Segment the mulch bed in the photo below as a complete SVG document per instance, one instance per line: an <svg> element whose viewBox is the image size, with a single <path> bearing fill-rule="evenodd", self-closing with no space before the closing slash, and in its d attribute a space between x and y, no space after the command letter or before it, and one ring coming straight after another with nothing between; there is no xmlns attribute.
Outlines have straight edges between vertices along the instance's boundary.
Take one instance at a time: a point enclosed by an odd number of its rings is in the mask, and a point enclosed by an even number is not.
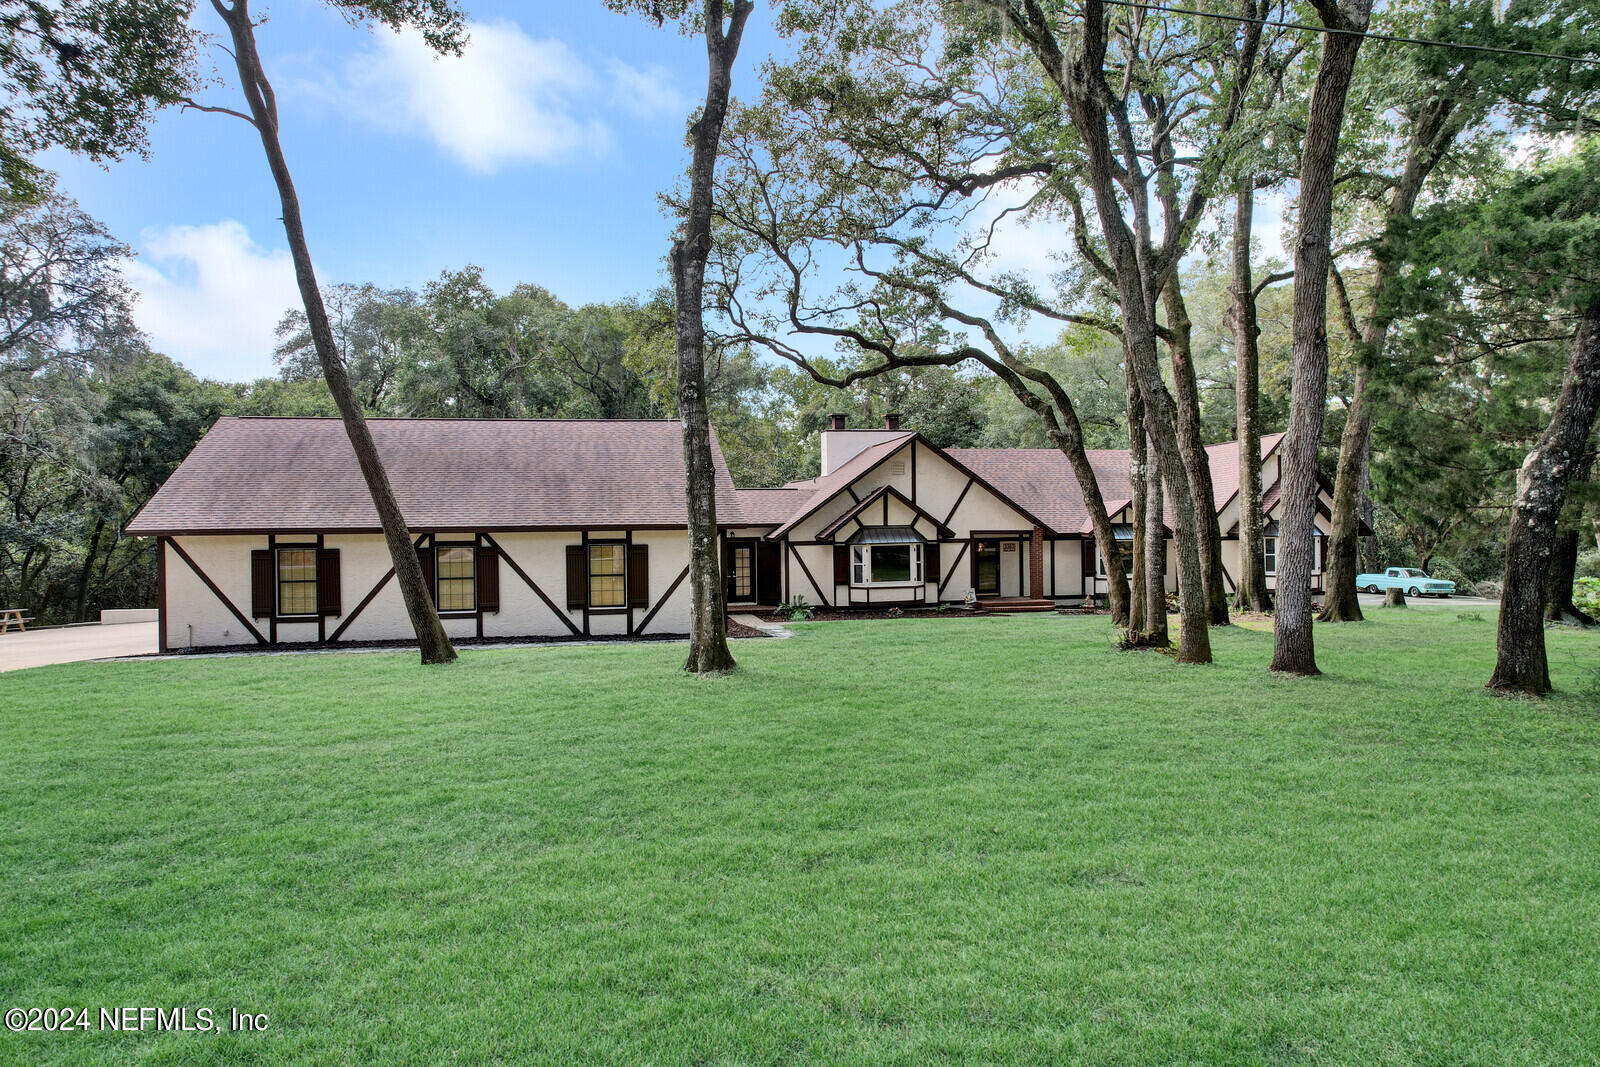
<svg viewBox="0 0 1600 1067"><path fill-rule="evenodd" d="M880 620L905 618L924 619L949 618L969 618L977 616L994 616L1007 614L1002 612L990 612L981 608L969 609L958 607L942 611L932 608L903 609L894 614L890 609L875 610L869 609L815 609L809 620L792 620L797 621ZM1084 615L1103 614L1103 611L1080 608L1058 608L1055 613L1066 615ZM774 613L765 613L759 617L774 623L785 624L791 621L787 616Z"/></svg>
<svg viewBox="0 0 1600 1067"><path fill-rule="evenodd" d="M728 618L726 625L727 637L731 639L772 639L774 635L740 623ZM773 621L783 621L785 620L773 619Z"/></svg>

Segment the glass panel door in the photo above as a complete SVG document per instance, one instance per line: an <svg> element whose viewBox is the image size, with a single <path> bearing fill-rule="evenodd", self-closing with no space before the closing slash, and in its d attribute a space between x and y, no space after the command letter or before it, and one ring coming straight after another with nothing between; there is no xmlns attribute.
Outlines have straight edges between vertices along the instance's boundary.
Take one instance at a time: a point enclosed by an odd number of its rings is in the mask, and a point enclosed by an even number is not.
<svg viewBox="0 0 1600 1067"><path fill-rule="evenodd" d="M978 541L975 545L976 575L976 592L980 595L998 595L1000 588L999 563L1000 553L998 541Z"/></svg>
<svg viewBox="0 0 1600 1067"><path fill-rule="evenodd" d="M731 601L749 601L753 599L754 589L753 583L754 567L754 546L747 543L736 543L731 548L730 580L731 584Z"/></svg>

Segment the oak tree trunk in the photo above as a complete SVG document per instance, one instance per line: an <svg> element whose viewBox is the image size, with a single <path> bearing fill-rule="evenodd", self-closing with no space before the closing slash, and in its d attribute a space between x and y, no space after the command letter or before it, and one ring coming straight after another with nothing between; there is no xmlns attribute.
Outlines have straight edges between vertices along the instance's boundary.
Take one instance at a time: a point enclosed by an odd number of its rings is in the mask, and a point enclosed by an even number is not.
<svg viewBox="0 0 1600 1067"><path fill-rule="evenodd" d="M1147 642L1153 647L1166 649L1170 644L1165 585L1166 539L1165 535L1163 482L1168 470L1152 449L1146 477L1145 554L1145 577L1147 628ZM1184 476L1180 470L1175 472L1180 480Z"/></svg>
<svg viewBox="0 0 1600 1067"><path fill-rule="evenodd" d="M1192 353L1192 326L1182 294L1178 271L1169 275L1163 294L1168 329L1172 336L1169 346L1173 373L1178 441L1197 513L1201 570L1206 592L1207 610L1211 625L1229 625L1229 617L1226 586L1222 570L1221 537L1209 460L1202 434L1199 391Z"/></svg>
<svg viewBox="0 0 1600 1067"><path fill-rule="evenodd" d="M1546 621L1558 623L1574 623L1584 626L1596 625L1597 620L1576 606L1573 600L1580 540L1579 531L1575 528L1559 530L1555 540L1546 586Z"/></svg>
<svg viewBox="0 0 1600 1067"><path fill-rule="evenodd" d="M1331 255L1331 231L1335 165L1346 101L1360 44L1370 16L1372 0L1312 0L1326 27L1350 32L1324 35L1319 68L1311 99L1300 170L1291 349L1292 376L1290 421L1281 449L1282 518L1278 545L1274 671L1304 675L1319 674L1315 659L1311 607L1319 445L1327 395L1328 359L1326 308Z"/></svg>
<svg viewBox="0 0 1600 1067"><path fill-rule="evenodd" d="M1369 371L1364 362L1357 370L1352 400L1342 435L1335 484L1325 571L1325 600L1317 619L1326 622L1361 621L1363 616L1357 595L1356 576L1359 572L1359 486L1369 450L1372 417L1367 397Z"/></svg>
<svg viewBox="0 0 1600 1067"><path fill-rule="evenodd" d="M254 126L258 131L280 198L283 222L310 331L322 370L371 495L394 567L396 580L419 644L423 664L449 663L458 657L439 619L407 526L341 360L314 272L297 196L281 146L275 97L259 56L247 0L234 0L231 6L211 0L230 31L236 65Z"/></svg>
<svg viewBox="0 0 1600 1067"><path fill-rule="evenodd" d="M731 89L731 72L745 24L753 8L752 0L735 0L725 19L722 0L706 0L704 29L708 59L708 78L704 109L690 130L693 142L689 199L682 229L671 250L670 265L674 285L678 403L683 435L690 562L691 614L690 648L685 670L696 673L719 673L732 670L736 665L727 643L725 604L718 557L719 538L716 514L715 477L705 383L703 293L705 267L711 248L712 186Z"/></svg>
<svg viewBox="0 0 1600 1067"><path fill-rule="evenodd" d="M1148 629L1148 605L1145 574L1146 540L1145 520L1148 501L1147 479L1148 471L1148 451L1142 401L1130 367L1128 371L1128 414L1130 453L1129 467L1132 521L1130 614L1128 628L1130 635L1136 638Z"/></svg>
<svg viewBox="0 0 1600 1067"><path fill-rule="evenodd" d="M1259 328L1251 265L1254 177L1248 176L1241 180L1236 200L1234 233L1232 237L1231 322L1236 363L1236 432L1239 450L1239 569L1235 608L1242 612L1270 612L1271 598L1266 582L1263 553L1264 522L1262 513L1260 384L1259 379Z"/></svg>
<svg viewBox="0 0 1600 1067"><path fill-rule="evenodd" d="M1544 638L1544 598L1547 574L1554 551L1558 520L1564 505L1570 479L1583 460L1586 444L1600 406L1600 300L1598 296L1585 311L1574 343L1563 387L1549 424L1520 469L1509 531L1497 640L1497 664L1487 687L1498 692L1540 695L1551 690Z"/></svg>

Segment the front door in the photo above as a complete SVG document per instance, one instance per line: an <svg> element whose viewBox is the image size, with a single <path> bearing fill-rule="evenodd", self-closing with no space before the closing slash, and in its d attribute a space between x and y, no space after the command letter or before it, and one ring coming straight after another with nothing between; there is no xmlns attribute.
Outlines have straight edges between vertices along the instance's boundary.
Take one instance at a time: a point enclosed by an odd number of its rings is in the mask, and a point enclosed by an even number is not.
<svg viewBox="0 0 1600 1067"><path fill-rule="evenodd" d="M753 540L735 540L728 542L725 564L726 600L730 603L749 603L755 601L755 562L756 546Z"/></svg>
<svg viewBox="0 0 1600 1067"><path fill-rule="evenodd" d="M1000 591L1000 548L998 540L978 540L974 546L975 590L978 595L998 595Z"/></svg>

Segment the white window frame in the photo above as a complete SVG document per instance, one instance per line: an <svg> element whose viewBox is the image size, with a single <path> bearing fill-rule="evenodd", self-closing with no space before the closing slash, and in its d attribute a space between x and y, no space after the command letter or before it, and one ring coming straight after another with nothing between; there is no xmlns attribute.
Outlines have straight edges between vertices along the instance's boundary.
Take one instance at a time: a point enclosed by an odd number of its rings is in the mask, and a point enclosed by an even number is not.
<svg viewBox="0 0 1600 1067"><path fill-rule="evenodd" d="M921 542L908 541L904 542L885 542L881 544L853 545L851 551L851 585L855 587L898 588L908 588L925 584L924 547ZM872 573L872 550L876 547L910 547L912 580L874 581Z"/></svg>
<svg viewBox="0 0 1600 1067"><path fill-rule="evenodd" d="M1278 550L1278 537L1271 535L1264 535L1262 541L1262 557L1265 575L1275 575ZM1270 552L1266 545L1270 543L1271 547ZM1269 566L1267 562L1270 556L1271 562Z"/></svg>
<svg viewBox="0 0 1600 1067"><path fill-rule="evenodd" d="M1096 562L1097 578L1102 579L1108 577L1103 556L1097 546L1096 551ZM1133 577L1133 562L1130 542L1130 547L1128 551L1123 553L1126 566L1126 578L1131 581Z"/></svg>

